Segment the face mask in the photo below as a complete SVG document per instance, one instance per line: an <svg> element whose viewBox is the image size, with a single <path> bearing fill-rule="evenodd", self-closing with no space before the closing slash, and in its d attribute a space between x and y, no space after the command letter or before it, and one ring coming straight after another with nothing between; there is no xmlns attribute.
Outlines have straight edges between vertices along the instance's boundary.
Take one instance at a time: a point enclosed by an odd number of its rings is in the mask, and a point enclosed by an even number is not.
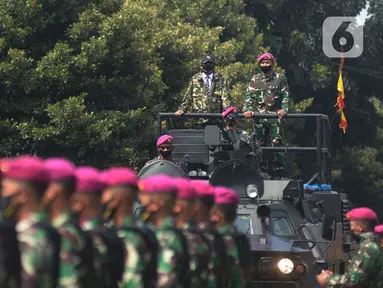
<svg viewBox="0 0 383 288"><path fill-rule="evenodd" d="M273 66L261 66L261 70L266 73L267 72L271 71L272 67Z"/></svg>
<svg viewBox="0 0 383 288"><path fill-rule="evenodd" d="M3 217L8 218L12 218L16 212L18 207L15 205L11 203L12 199L18 195L19 195L19 193L15 193L15 194L8 196L2 196L1 199L1 211L3 215Z"/></svg>
<svg viewBox="0 0 383 288"><path fill-rule="evenodd" d="M151 212L147 211L147 207L151 204L149 204L145 206L141 206L139 209L139 211L137 217L137 218L143 222L147 222L152 214Z"/></svg>
<svg viewBox="0 0 383 288"><path fill-rule="evenodd" d="M227 126L232 127L236 124L236 120L232 119L227 119L226 122Z"/></svg>
<svg viewBox="0 0 383 288"><path fill-rule="evenodd" d="M108 202L101 204L101 208L102 216L104 221L108 221L112 219L115 212L115 209L110 209L109 210L108 205L112 200L111 198Z"/></svg>
<svg viewBox="0 0 383 288"><path fill-rule="evenodd" d="M80 217L80 213L78 212L71 212L70 215L71 215L71 219L73 219L73 221L77 224L79 223Z"/></svg>
<svg viewBox="0 0 383 288"><path fill-rule="evenodd" d="M159 150L159 151L161 155L161 156L166 157L170 156L170 155L172 152L172 150L168 150L164 151L163 150Z"/></svg>
<svg viewBox="0 0 383 288"><path fill-rule="evenodd" d="M351 231L352 239L354 242L359 243L361 239L361 236L357 234L354 233L356 232Z"/></svg>
<svg viewBox="0 0 383 288"><path fill-rule="evenodd" d="M214 69L214 65L215 66L213 63L209 62L205 63L202 66L204 72L208 74L212 73Z"/></svg>

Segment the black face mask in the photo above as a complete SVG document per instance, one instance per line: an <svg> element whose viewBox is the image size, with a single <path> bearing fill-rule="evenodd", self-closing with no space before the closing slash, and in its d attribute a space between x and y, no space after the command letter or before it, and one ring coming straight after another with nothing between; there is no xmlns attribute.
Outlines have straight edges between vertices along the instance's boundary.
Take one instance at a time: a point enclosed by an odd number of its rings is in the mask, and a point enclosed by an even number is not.
<svg viewBox="0 0 383 288"><path fill-rule="evenodd" d="M227 126L232 127L234 127L236 124L236 120L234 119L226 119L226 121L225 121Z"/></svg>
<svg viewBox="0 0 383 288"><path fill-rule="evenodd" d="M352 240L356 243L360 243L361 237L360 235L356 234L352 231L351 232Z"/></svg>
<svg viewBox="0 0 383 288"><path fill-rule="evenodd" d="M272 66L261 66L261 67L262 72L266 72L264 73L269 72L270 72L272 68Z"/></svg>
<svg viewBox="0 0 383 288"><path fill-rule="evenodd" d="M204 72L208 74L212 73L214 69L215 65L214 64L210 62L207 62L203 64L202 67Z"/></svg>
<svg viewBox="0 0 383 288"><path fill-rule="evenodd" d="M172 153L172 150L168 150L164 151L163 150L159 150L160 153L163 157L167 157L171 155L170 154Z"/></svg>
<svg viewBox="0 0 383 288"><path fill-rule="evenodd" d="M1 199L1 209L0 209L3 216L4 217L10 219L12 219L16 212L18 208L17 206L11 203L12 199L21 193L19 193L19 192L9 196L2 196Z"/></svg>

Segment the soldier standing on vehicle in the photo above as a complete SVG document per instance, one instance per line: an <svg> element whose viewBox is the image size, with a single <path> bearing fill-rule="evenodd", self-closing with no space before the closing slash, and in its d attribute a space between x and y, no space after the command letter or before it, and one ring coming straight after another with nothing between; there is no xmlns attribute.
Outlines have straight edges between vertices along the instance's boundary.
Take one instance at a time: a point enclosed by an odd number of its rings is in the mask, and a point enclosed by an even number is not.
<svg viewBox="0 0 383 288"><path fill-rule="evenodd" d="M280 127L281 119L286 116L289 110L289 89L286 76L280 73L273 71L274 57L271 53L264 53L258 58L258 62L262 71L262 72L254 75L251 80L246 91L245 100L243 111L246 118L250 118L256 114L274 114L278 115L278 119L259 119L255 120L255 131L261 147L262 146L270 141L272 147L280 147L282 144L282 138L280 132ZM274 153L273 168L274 171L281 173L283 168L282 156L283 156L281 152ZM270 136L266 139L267 134ZM265 166L263 162L263 168Z"/></svg>
<svg viewBox="0 0 383 288"><path fill-rule="evenodd" d="M190 181L184 178L175 178L178 187L177 202L174 208L174 213L176 216L176 226L183 232L186 237L188 242L190 261L190 267L191 287L208 287L208 279L209 269L210 253L207 239L197 228L195 224L195 215L196 193Z"/></svg>
<svg viewBox="0 0 383 288"><path fill-rule="evenodd" d="M198 227L208 240L210 248L209 275L208 277L209 281L208 287L210 288L214 287L218 288L222 287L223 288L227 287L228 263L228 257L225 243L222 237L213 227L210 221L209 216L210 211L214 204L214 194L213 187L209 185L208 181L200 180L195 180L192 185L197 194L196 213L196 220Z"/></svg>
<svg viewBox="0 0 383 288"><path fill-rule="evenodd" d="M188 283L189 279L188 273L189 267L189 263L187 245L185 248L185 237L179 230L175 228L173 217L173 211L177 195L177 186L173 178L163 175L155 175L139 181L139 197L142 208L142 212L148 216L145 219L147 223L153 224L159 245L158 250L158 270L157 268L158 279L156 287L189 287Z"/></svg>
<svg viewBox="0 0 383 288"><path fill-rule="evenodd" d="M94 285L93 256L93 246L91 240L88 239L89 235L82 231L78 224L71 216L70 209L70 199L76 187L75 167L73 163L63 158L52 158L45 161L44 165L49 174L50 182L42 200L42 205L44 209L50 217L53 227L57 229L61 236L60 270L59 281L59 287L81 287L85 288Z"/></svg>
<svg viewBox="0 0 383 288"><path fill-rule="evenodd" d="M380 244L373 230L378 220L376 213L368 208L363 207L351 210L347 215L347 217L350 221L350 227L354 240L361 244L355 256L352 259L347 271L343 275L335 274L328 270L324 271L316 277L320 287L367 287L374 288L383 287L383 270L381 249Z"/></svg>
<svg viewBox="0 0 383 288"><path fill-rule="evenodd" d="M157 158L147 161L144 166L147 166L154 162L159 160L163 160L172 161L172 152L174 148L173 143L173 137L165 134L165 135L160 136L157 141L157 149L160 155ZM177 163L175 164L180 164L178 163Z"/></svg>
<svg viewBox="0 0 383 288"><path fill-rule="evenodd" d="M115 275L116 263L113 258L111 244L108 240L107 229L102 227L102 223L100 203L102 192L105 187L98 170L92 167L80 167L76 169L76 188L72 198L71 211L76 214L79 220L80 227L85 231L91 234L94 246L94 265L97 279L96 280L99 287L117 287L117 284L120 279ZM124 253L122 249L120 257L123 257ZM118 267L122 271L123 267Z"/></svg>
<svg viewBox="0 0 383 288"><path fill-rule="evenodd" d="M217 74L214 70L216 63L215 59L211 55L202 56L201 65L201 72L194 75L190 81L189 85L178 111L175 112L176 115L181 115L188 112L191 113L221 113L232 104L231 95L226 80Z"/></svg>
<svg viewBox="0 0 383 288"><path fill-rule="evenodd" d="M149 274L154 271L148 271L149 261L151 258L150 251L146 250L145 240L133 217L133 204L137 197L137 177L135 172L131 169L120 167L115 167L107 170L102 173L103 180L106 186L103 192L101 203L105 211L103 216L104 220L108 220L113 219L115 228L118 229L118 236L123 240L126 253L125 256L125 264L123 278L120 287L154 287L155 283L155 275Z"/></svg>
<svg viewBox="0 0 383 288"><path fill-rule="evenodd" d="M210 219L214 224L219 233L223 235L230 261L229 266L229 276L228 274L229 282L228 287L247 287L248 283L247 278L241 264L240 253L240 249L243 247L238 247L236 240L234 236L236 233L234 226L234 222L236 218L237 205L239 204L239 197L232 189L224 187L214 187L215 200L215 204L211 211ZM250 255L250 249L244 253Z"/></svg>
<svg viewBox="0 0 383 288"><path fill-rule="evenodd" d="M58 278L60 262L59 258L60 252L60 236L56 230L49 224L48 218L45 214L40 212L40 202L49 182L49 176L44 166L44 161L36 157L30 156L21 156L2 163L2 170L4 178L2 182L2 200L3 216L16 222L16 230L18 233L18 238L21 256L21 287L55 288L58 284Z"/></svg>

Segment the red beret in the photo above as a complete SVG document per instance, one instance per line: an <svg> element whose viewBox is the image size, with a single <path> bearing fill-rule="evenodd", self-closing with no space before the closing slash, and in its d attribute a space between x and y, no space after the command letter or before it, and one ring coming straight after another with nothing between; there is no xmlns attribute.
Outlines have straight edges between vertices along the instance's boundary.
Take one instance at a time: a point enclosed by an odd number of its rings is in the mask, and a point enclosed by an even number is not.
<svg viewBox="0 0 383 288"><path fill-rule="evenodd" d="M101 174L102 179L106 186L128 185L137 186L138 178L136 174L132 169L121 167L116 167L103 171Z"/></svg>
<svg viewBox="0 0 383 288"><path fill-rule="evenodd" d="M352 221L357 220L373 220L377 221L378 220L377 216L375 212L369 208L363 207L359 208L355 208L348 212L346 216L348 220Z"/></svg>
<svg viewBox="0 0 383 288"><path fill-rule="evenodd" d="M267 59L274 61L275 61L275 60L274 56L270 53L263 53L257 60L257 61L259 64L262 60Z"/></svg>
<svg viewBox="0 0 383 288"><path fill-rule="evenodd" d="M235 191L229 188L225 187L217 186L219 187L214 187L215 200L215 204L229 204L238 205L240 201L239 197Z"/></svg>
<svg viewBox="0 0 383 288"><path fill-rule="evenodd" d="M11 159L2 162L1 169L3 173L3 177L16 180L21 180L44 184L49 184L49 175L44 165L44 161L40 158L32 156L26 155L25 156L21 156Z"/></svg>
<svg viewBox="0 0 383 288"><path fill-rule="evenodd" d="M374 230L376 234L381 235L379 236L383 236L383 225L377 225L379 226L375 226Z"/></svg>
<svg viewBox="0 0 383 288"><path fill-rule="evenodd" d="M228 114L233 113L238 113L238 111L239 111L237 107L231 106L229 107L222 113L222 117L225 118Z"/></svg>
<svg viewBox="0 0 383 288"><path fill-rule="evenodd" d="M48 172L50 179L50 181L60 181L62 180L74 178L76 169L75 165L70 161L64 158L50 158L45 161L44 164L45 167Z"/></svg>
<svg viewBox="0 0 383 288"><path fill-rule="evenodd" d="M166 142L171 143L171 140L172 142L174 138L172 136L168 135L163 135L159 137L157 141L157 147L165 143Z"/></svg>
<svg viewBox="0 0 383 288"><path fill-rule="evenodd" d="M213 188L209 183L208 181L204 180L195 180L191 182L194 189L196 191L197 197L209 197L214 198L214 192Z"/></svg>
<svg viewBox="0 0 383 288"><path fill-rule="evenodd" d="M76 177L76 191L81 192L101 192L104 188L105 186L101 179L100 174L100 172L96 169L92 167L86 166L77 168L75 173Z"/></svg>
<svg viewBox="0 0 383 288"><path fill-rule="evenodd" d="M172 181L175 181L178 188L177 198L178 197L180 199L195 199L197 195L196 196L196 191L193 189L191 181L187 179L183 178L176 178Z"/></svg>
<svg viewBox="0 0 383 288"><path fill-rule="evenodd" d="M175 179L165 175L153 175L138 182L138 189L139 187L141 193L153 194L162 193L166 193L177 194L178 189Z"/></svg>

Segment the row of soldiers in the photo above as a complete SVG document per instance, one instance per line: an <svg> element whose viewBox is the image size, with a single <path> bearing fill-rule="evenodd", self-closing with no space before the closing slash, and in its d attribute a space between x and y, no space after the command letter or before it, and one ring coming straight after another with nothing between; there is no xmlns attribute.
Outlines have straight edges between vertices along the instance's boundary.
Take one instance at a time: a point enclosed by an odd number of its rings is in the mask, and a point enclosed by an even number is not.
<svg viewBox="0 0 383 288"><path fill-rule="evenodd" d="M21 156L1 161L1 180L2 184L1 203L2 220L0 224L0 287L34 287L39 288L68 287L246 287L249 282L248 263L244 259L250 255L247 237L235 230L234 225L239 198L234 191L225 187L213 187L203 181L195 181L158 175L139 180L135 172L128 168L116 167L103 171L90 167L77 167L68 160L61 158L42 159L34 156ZM139 217L135 217L134 202L140 201Z"/></svg>

